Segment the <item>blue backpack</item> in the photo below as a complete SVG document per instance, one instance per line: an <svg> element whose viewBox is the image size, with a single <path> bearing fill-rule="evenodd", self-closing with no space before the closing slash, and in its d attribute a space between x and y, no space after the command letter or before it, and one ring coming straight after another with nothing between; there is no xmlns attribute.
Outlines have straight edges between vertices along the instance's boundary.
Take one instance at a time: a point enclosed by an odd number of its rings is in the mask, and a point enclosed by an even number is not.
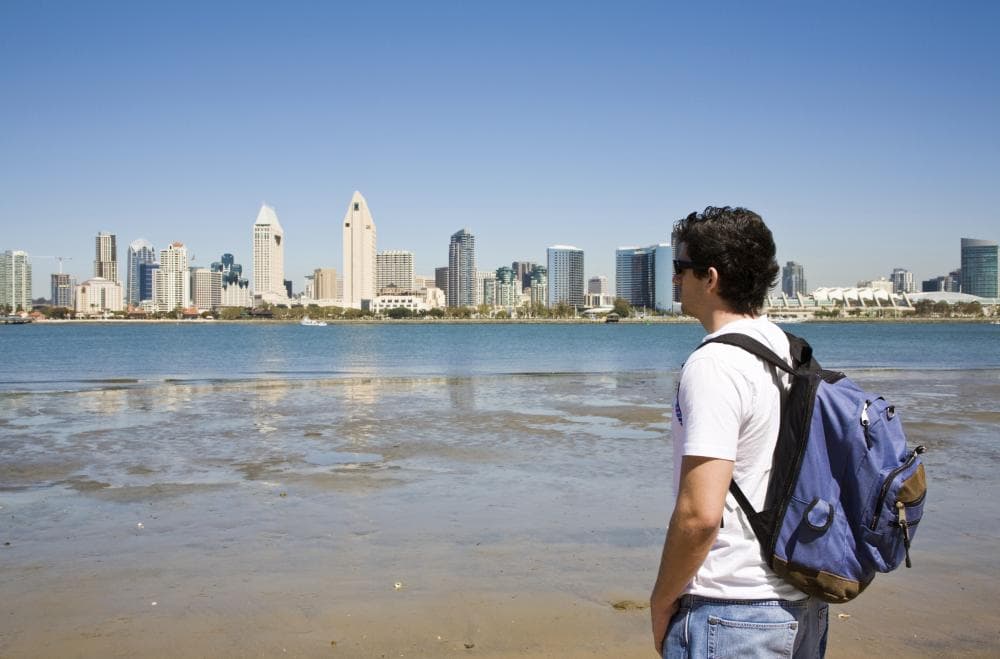
<svg viewBox="0 0 1000 659"><path fill-rule="evenodd" d="M925 469L919 456L925 451L923 445L908 451L902 426L894 407L881 397L866 393L842 373L824 370L813 358L808 342L788 333L793 368L758 341L743 334L729 333L705 341L737 346L791 375L792 385L784 406L764 508L757 512L734 480L729 489L749 519L768 565L782 578L804 592L835 604L849 601L862 592L878 572L894 571L903 561L910 568L909 546L922 516L926 491Z"/></svg>

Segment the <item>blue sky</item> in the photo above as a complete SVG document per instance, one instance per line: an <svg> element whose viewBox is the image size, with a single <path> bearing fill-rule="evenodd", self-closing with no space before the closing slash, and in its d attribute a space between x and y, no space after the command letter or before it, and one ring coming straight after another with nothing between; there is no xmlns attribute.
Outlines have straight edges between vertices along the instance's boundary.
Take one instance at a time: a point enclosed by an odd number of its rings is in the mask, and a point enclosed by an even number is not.
<svg viewBox="0 0 1000 659"><path fill-rule="evenodd" d="M65 270L83 278L92 273L93 235L102 230L118 234L121 256L130 240L146 237L159 248L180 239L204 266L228 251L249 267L251 227L262 200L274 205L286 232L286 273L298 291L313 267L341 267L341 219L355 188L365 194L377 224L379 249L412 249L420 275L446 263L448 236L464 226L476 234L479 268L494 268L518 259L544 262L546 245L572 244L585 249L586 273L613 276L615 247L666 241L674 220L705 205L744 205L761 213L775 232L779 259L803 263L810 286L848 284L907 266L920 280L958 268L961 236L1000 240L1000 46L1000 4L988 3L640 2L496 2L236 3L58 2L7 0L0 4L0 248L72 257ZM46 295L54 261L34 259L35 295Z"/></svg>

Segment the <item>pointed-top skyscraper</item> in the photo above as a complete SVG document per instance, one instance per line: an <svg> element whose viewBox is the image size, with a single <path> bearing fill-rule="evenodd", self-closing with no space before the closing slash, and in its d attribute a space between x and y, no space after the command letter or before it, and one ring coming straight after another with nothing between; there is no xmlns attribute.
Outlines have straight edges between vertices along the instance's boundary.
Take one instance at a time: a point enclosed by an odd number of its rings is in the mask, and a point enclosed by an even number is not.
<svg viewBox="0 0 1000 659"><path fill-rule="evenodd" d="M284 238L283 229L273 208L266 204L262 204L253 228L253 291L255 296L259 296L265 301L285 300L287 296L284 284Z"/></svg>
<svg viewBox="0 0 1000 659"><path fill-rule="evenodd" d="M351 199L343 224L343 304L348 307L360 308L362 300L373 300L376 293L376 227L365 199L359 191L355 191Z"/></svg>

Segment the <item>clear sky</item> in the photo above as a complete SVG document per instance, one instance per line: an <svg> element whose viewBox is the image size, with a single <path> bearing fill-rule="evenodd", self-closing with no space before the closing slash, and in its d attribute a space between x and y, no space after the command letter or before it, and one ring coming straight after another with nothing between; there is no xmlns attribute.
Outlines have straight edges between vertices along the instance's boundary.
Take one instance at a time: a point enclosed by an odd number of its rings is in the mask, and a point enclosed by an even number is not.
<svg viewBox="0 0 1000 659"><path fill-rule="evenodd" d="M802 262L810 286L846 285L908 267L920 281L958 267L961 236L1000 240L1000 2L543 2L63 2L4 0L0 4L0 248L72 257L65 269L83 279L91 275L96 232L116 232L122 261L129 241L146 237L159 249L178 239L204 266L229 251L249 269L251 228L262 200L274 206L286 233L286 275L297 290L314 267L341 267L341 220L355 188L365 194L377 225L379 249L412 249L420 275L446 264L449 235L466 226L476 235L479 268L494 268L518 259L544 262L546 246L562 242L584 248L586 273L613 276L615 247L667 241L674 220L706 205L744 205L761 213L775 232L779 259ZM47 296L55 261L33 258L35 296Z"/></svg>

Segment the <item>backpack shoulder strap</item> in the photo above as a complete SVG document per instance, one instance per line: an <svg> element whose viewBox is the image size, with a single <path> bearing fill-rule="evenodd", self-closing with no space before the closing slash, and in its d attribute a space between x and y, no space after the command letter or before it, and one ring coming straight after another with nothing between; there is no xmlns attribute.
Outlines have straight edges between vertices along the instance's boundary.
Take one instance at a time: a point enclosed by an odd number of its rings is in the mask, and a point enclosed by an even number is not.
<svg viewBox="0 0 1000 659"><path fill-rule="evenodd" d="M754 355L768 363L790 374L795 374L794 369L770 349L758 341L746 335L738 333L727 333L711 338L701 344L700 348L711 343L720 343L738 347Z"/></svg>

